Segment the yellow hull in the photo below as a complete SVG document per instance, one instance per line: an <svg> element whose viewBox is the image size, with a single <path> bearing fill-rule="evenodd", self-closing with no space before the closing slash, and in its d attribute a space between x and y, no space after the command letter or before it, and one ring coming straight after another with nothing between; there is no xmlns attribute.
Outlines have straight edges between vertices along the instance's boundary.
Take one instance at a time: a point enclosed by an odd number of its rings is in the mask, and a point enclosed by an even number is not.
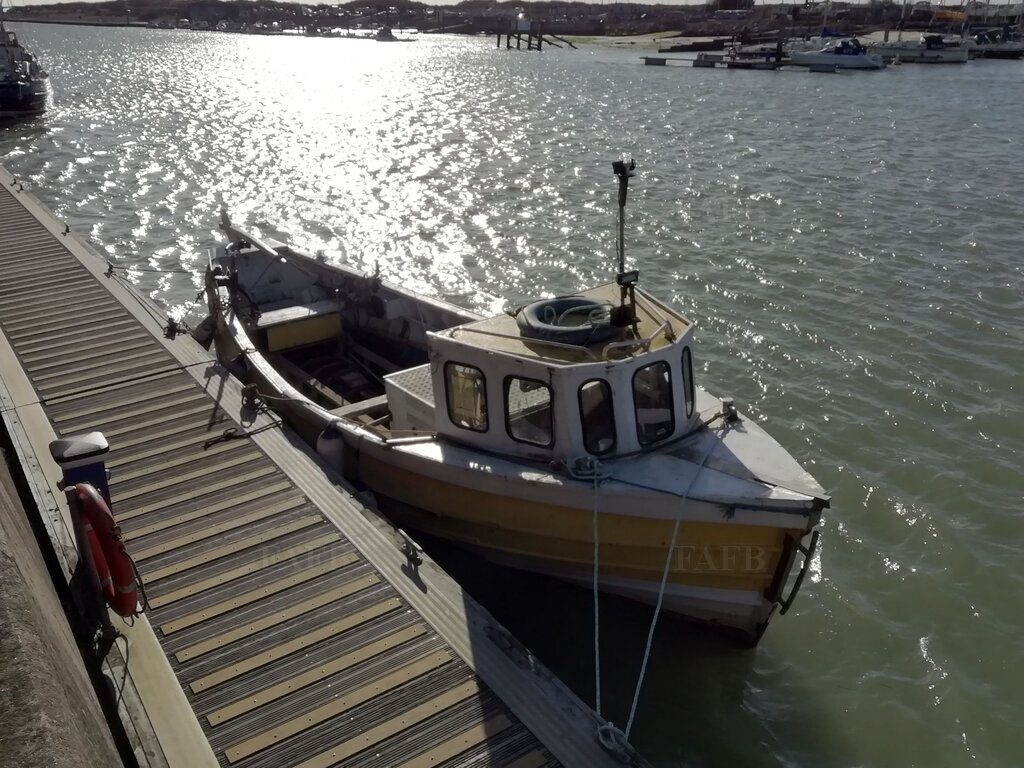
<svg viewBox="0 0 1024 768"><path fill-rule="evenodd" d="M412 472L364 451L359 458L359 478L379 496L395 501L386 511L406 526L462 544L486 550L499 560L582 583L589 582L593 561L593 517L591 492L586 492L579 507L550 504L480 490ZM774 595L784 583L793 559L786 539L800 540L806 533L805 526L785 528L724 521L720 523L682 521L670 563L667 591L676 598L666 601L667 609L737 627L758 635L775 607ZM601 587L652 603L656 599L672 535L673 521L601 510L601 496L597 496ZM808 519L794 516L794 523L806 524ZM703 602L717 605L699 608Z"/></svg>

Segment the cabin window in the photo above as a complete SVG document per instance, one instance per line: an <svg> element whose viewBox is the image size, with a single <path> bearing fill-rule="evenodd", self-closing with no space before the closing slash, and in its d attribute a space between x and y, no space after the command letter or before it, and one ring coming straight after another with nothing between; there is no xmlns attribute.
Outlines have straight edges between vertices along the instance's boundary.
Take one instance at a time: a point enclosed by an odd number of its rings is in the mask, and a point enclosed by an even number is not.
<svg viewBox="0 0 1024 768"><path fill-rule="evenodd" d="M446 397L449 418L455 426L478 432L486 432L488 428L488 416L485 378L481 370L473 366L452 362L447 362L445 368Z"/></svg>
<svg viewBox="0 0 1024 768"><path fill-rule="evenodd" d="M674 420L670 366L665 362L658 362L639 369L634 375L633 380L634 401L638 439L641 445L649 445L672 436L674 429Z"/></svg>
<svg viewBox="0 0 1024 768"><path fill-rule="evenodd" d="M508 376L504 381L506 428L509 435L516 441L547 447L553 444L552 392L548 385L538 380Z"/></svg>
<svg viewBox="0 0 1024 768"><path fill-rule="evenodd" d="M613 451L616 444L616 436L611 388L607 381L596 379L585 382L579 389L579 398L581 425L585 449L591 454L600 455Z"/></svg>
<svg viewBox="0 0 1024 768"><path fill-rule="evenodd" d="M692 355L689 347L685 347L682 354L682 370L685 405L685 414L688 419L693 415L694 407L694 385L692 361Z"/></svg>

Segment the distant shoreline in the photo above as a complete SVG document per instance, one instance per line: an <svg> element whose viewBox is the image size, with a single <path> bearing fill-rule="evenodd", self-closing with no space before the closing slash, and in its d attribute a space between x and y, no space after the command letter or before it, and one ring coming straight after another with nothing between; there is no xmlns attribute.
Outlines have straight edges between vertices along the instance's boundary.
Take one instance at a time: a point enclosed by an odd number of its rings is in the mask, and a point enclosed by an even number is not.
<svg viewBox="0 0 1024 768"><path fill-rule="evenodd" d="M54 19L28 18L14 18L5 15L3 19L5 22L16 23L30 23L89 26L118 27L138 27L145 28L148 22L142 21L130 21L132 22L109 20L96 20Z"/></svg>

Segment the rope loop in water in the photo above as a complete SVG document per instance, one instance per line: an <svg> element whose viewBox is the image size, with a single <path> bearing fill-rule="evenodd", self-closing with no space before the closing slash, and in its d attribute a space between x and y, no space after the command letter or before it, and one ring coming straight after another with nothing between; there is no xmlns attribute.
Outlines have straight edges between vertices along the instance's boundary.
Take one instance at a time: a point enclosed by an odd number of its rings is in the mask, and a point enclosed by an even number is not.
<svg viewBox="0 0 1024 768"><path fill-rule="evenodd" d="M603 748L624 764L630 762L635 751L629 743L624 733L612 723L608 722L598 727L597 732L598 741Z"/></svg>

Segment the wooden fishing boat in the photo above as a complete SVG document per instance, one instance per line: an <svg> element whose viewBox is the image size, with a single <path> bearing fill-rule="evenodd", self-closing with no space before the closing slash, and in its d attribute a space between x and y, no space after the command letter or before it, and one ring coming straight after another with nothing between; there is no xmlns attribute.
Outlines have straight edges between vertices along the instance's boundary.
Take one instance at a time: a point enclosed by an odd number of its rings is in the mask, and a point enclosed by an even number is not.
<svg viewBox="0 0 1024 768"><path fill-rule="evenodd" d="M206 280L210 315L198 334L215 339L219 357L255 386L260 396L349 481L374 492L380 508L404 529L425 532L477 550L494 560L591 587L596 571L600 589L655 604L687 617L734 628L756 643L775 610L788 608L807 571L818 536L815 528L829 500L820 486L774 439L727 400L711 397L694 380L694 327L690 320L637 285L638 273L624 271L622 220L632 165L616 163L620 205L618 270L615 281L571 296L539 301L514 313L485 317L274 241L264 241L221 218L230 242L212 258Z"/></svg>

